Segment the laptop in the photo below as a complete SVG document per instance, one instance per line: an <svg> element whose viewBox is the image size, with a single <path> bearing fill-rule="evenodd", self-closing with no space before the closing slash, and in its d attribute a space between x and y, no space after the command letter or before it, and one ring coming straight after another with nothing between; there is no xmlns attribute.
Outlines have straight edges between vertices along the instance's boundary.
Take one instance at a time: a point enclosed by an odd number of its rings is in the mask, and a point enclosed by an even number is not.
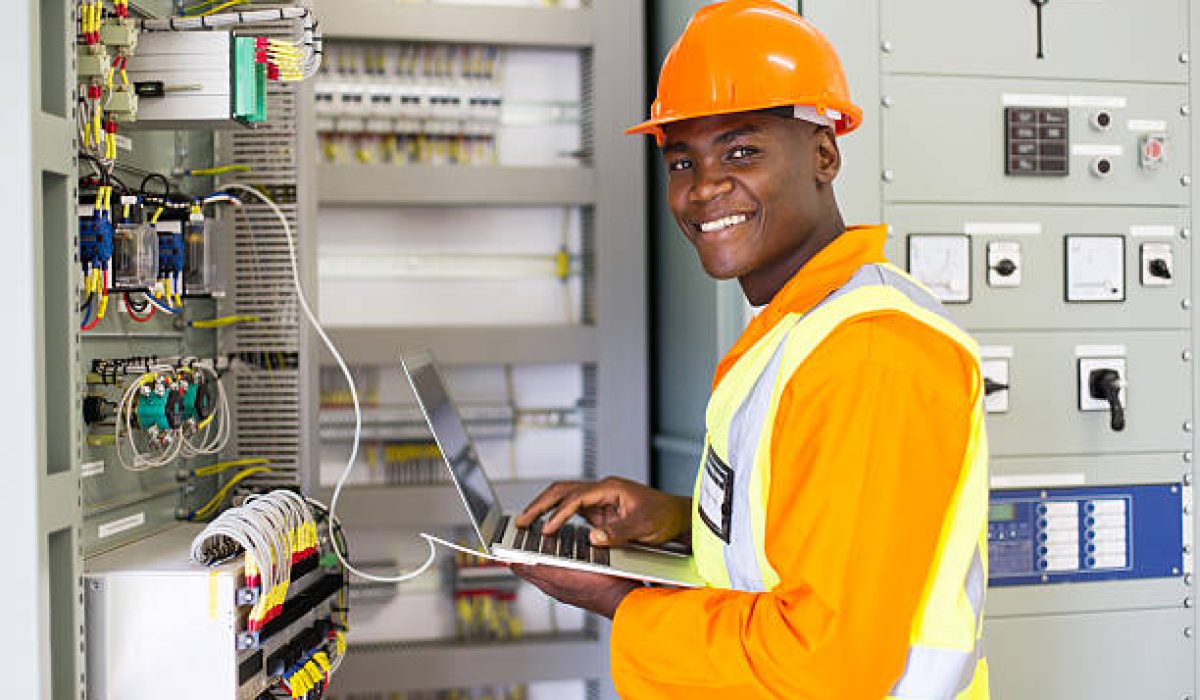
<svg viewBox="0 0 1200 700"><path fill-rule="evenodd" d="M401 363L473 526L483 552L506 562L556 566L675 586L694 587L704 586L691 555L651 546L595 547L590 544L589 527L568 523L552 535L543 535L539 521L526 530L515 527L516 514L506 513L468 435L458 410L451 398L432 355L426 352L401 357Z"/></svg>

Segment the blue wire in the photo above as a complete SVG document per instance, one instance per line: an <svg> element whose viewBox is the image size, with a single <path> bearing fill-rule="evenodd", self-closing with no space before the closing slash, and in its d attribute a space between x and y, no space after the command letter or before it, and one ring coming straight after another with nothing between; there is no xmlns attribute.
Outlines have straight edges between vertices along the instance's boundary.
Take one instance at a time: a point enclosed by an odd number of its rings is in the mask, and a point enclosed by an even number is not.
<svg viewBox="0 0 1200 700"><path fill-rule="evenodd" d="M83 309L83 320L81 323L80 328L82 329L87 326L88 322L88 317L91 311L94 297L89 297Z"/></svg>

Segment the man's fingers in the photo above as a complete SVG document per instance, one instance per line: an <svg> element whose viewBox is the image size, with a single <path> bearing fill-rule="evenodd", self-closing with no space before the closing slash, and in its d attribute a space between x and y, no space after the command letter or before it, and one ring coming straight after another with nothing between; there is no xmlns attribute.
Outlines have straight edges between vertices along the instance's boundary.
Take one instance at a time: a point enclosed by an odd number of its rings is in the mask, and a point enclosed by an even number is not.
<svg viewBox="0 0 1200 700"><path fill-rule="evenodd" d="M559 505L554 514L544 525L542 531L547 534L552 534L558 530L563 524L579 511L582 505L581 497L575 496L563 500Z"/></svg>
<svg viewBox="0 0 1200 700"><path fill-rule="evenodd" d="M530 503L516 521L517 528L528 528L536 519L556 506L561 500L564 494L572 485L566 482L556 482L546 489Z"/></svg>

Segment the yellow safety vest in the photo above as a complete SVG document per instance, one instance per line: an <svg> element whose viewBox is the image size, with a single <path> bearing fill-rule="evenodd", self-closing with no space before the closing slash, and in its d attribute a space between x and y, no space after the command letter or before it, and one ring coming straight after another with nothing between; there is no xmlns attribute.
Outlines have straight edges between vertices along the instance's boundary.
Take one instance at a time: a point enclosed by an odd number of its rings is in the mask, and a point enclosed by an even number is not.
<svg viewBox="0 0 1200 700"><path fill-rule="evenodd" d="M707 438L693 501L693 546L699 571L709 585L753 592L772 591L781 581L765 554L765 523L771 478L770 445L780 396L791 376L817 346L842 323L857 317L902 312L950 338L978 365L978 345L949 319L939 301L922 285L891 264L867 264L844 285L806 314L791 314L783 318L730 369L712 395L706 412ZM931 571L910 630L910 644L905 669L887 697L899 700L986 700L989 696L987 667L981 641L987 562L988 453L984 428L981 381L977 373L971 435L957 486L944 520Z"/></svg>

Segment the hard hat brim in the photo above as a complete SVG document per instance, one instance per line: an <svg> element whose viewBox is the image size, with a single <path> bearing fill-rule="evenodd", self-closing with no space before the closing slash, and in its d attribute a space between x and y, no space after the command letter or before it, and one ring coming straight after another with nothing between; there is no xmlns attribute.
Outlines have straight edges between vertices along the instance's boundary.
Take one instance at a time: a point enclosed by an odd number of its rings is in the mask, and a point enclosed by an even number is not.
<svg viewBox="0 0 1200 700"><path fill-rule="evenodd" d="M707 110L702 113L692 114L677 114L647 120L624 130L624 135L653 135L661 147L665 137L663 126L674 123L702 117L755 111L762 109L792 106L791 101L780 104L770 104L752 109L741 107L724 110ZM831 104L827 106L841 113L842 117L835 128L835 134L841 136L851 133L862 123L863 115L861 109L851 103L835 105Z"/></svg>

